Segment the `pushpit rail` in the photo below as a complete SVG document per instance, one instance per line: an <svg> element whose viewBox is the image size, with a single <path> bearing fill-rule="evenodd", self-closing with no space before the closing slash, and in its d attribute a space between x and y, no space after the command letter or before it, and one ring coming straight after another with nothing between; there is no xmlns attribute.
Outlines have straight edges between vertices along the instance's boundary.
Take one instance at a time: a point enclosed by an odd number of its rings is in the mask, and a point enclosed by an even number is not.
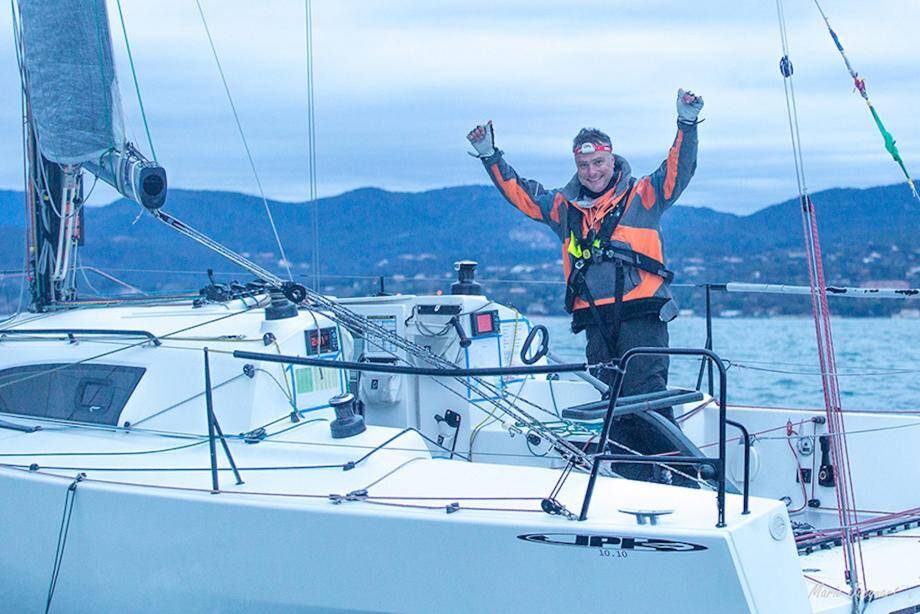
<svg viewBox="0 0 920 614"><path fill-rule="evenodd" d="M586 520L601 463L612 461L628 461L632 463L706 466L712 468L717 485L717 528L725 527L726 463L726 429L729 424L740 429L744 438L745 454L745 464L743 490L743 514L749 513L749 470L750 436L741 424L727 420L727 369L719 356L709 349L641 347L627 350L613 367L614 377L611 387L606 416L599 439L599 450L605 450L615 416L616 404L621 391L626 370L631 360L638 356L698 356L715 365L719 372L719 450L717 458L690 455L680 456L663 454L644 456L621 453L603 453L595 455L579 518L580 522Z"/></svg>

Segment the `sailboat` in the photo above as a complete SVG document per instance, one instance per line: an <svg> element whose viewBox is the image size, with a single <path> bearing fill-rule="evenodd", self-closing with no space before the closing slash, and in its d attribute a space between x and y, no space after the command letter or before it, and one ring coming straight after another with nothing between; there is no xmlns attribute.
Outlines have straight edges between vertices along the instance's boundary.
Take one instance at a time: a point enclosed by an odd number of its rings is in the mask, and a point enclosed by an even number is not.
<svg viewBox="0 0 920 614"><path fill-rule="evenodd" d="M678 389L621 399L617 383L633 358L651 350L635 350L610 367L621 374L610 389L588 374L588 365L556 359L545 329L482 294L472 262L459 262L451 294L334 298L265 270L168 213L166 170L125 140L105 0L19 0L16 5L17 46L23 79L32 309L5 320L0 330L0 599L8 611L545 611L582 608L651 612L908 612L919 605L920 512L907 485L918 483L916 414L847 413L849 467L845 479L834 459L836 433L822 411L730 406L726 366L710 348L676 348L667 351L707 361L714 381L709 391ZM111 185L161 222L239 265L256 279L245 285L208 284L197 298L160 298L86 305L73 300L74 255L84 238L82 187L88 174ZM673 445L670 454L644 457L617 445L614 418L628 413L646 421ZM622 479L616 469L627 458L681 478L670 484ZM860 484L856 524L840 526L837 496L844 479ZM670 406L682 417L679 429L650 410Z"/></svg>

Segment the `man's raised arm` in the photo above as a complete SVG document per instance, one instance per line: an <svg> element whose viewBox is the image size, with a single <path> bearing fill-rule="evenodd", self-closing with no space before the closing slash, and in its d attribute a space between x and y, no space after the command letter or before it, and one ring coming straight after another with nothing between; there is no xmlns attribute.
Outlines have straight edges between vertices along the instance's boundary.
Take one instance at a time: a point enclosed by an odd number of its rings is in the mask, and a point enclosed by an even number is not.
<svg viewBox="0 0 920 614"><path fill-rule="evenodd" d="M656 205L664 209L672 206L688 184L696 169L698 142L697 133L698 115L703 106L703 98L681 89L678 92L677 104L678 118L678 132L665 160L656 171L639 182L637 187L644 205L649 208Z"/></svg>
<svg viewBox="0 0 920 614"><path fill-rule="evenodd" d="M491 120L485 124L477 126L466 136L476 151L473 155L481 159L491 180L508 202L532 219L545 223L559 236L564 235L561 223L563 212L566 205L564 196L557 190L547 191L538 181L521 178L511 166L504 160L502 152L494 147L494 132Z"/></svg>

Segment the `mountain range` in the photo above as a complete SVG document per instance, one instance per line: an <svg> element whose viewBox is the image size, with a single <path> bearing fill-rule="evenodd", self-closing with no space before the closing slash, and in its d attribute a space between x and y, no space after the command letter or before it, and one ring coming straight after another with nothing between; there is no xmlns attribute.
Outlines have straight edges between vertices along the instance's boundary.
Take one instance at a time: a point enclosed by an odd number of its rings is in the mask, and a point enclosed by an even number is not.
<svg viewBox="0 0 920 614"><path fill-rule="evenodd" d="M415 193L390 192L369 187L317 200L319 237L317 243L324 289L338 293L367 292L377 284L363 279L385 275L392 289L410 291L448 290L454 260L478 260L483 279L517 280L520 284L497 283L492 290L534 311L557 312L562 286L544 283L541 292L525 281L561 280L559 243L553 234L506 203L492 186L461 186ZM798 201L794 198L747 215L737 215L702 207L676 206L662 218L667 257L680 282L697 283L735 281L807 283L807 273L802 256L802 227ZM850 285L882 280L917 286L920 281L920 207L903 184L863 189L832 189L814 194L829 284ZM205 269L233 272L235 267L141 212L139 206L124 199L106 205L85 208L86 245L81 249L81 263L110 273L143 288L162 290L195 289L206 283ZM241 193L174 189L169 192L166 211L267 268L285 272L261 198ZM313 206L308 203L268 202L293 274L311 276ZM0 268L17 271L22 265L24 216L22 192L0 190ZM245 281L249 276L240 270L235 277Z"/></svg>

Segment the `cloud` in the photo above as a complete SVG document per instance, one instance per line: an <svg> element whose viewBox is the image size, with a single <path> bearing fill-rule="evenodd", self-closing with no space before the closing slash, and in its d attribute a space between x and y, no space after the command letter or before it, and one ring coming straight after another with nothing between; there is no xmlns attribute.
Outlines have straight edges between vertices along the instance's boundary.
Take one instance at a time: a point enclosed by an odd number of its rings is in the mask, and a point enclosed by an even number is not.
<svg viewBox="0 0 920 614"><path fill-rule="evenodd" d="M339 0L313 3L318 178L322 195L367 185L408 190L487 182L480 166L467 156L463 135L476 121L494 119L500 144L521 172L553 186L565 182L573 171L567 143L580 126L593 125L606 129L637 170L647 172L657 166L674 136L674 90L689 86L706 97L698 173L681 202L740 212L788 198L794 191L785 101L777 64L781 53L774 5L768 3L593 0L581 2L454 0L444 2ZM123 0L122 4L157 152L176 187L257 190L195 6L186 0ZM270 197L301 200L307 194L305 19L303 3L292 0L201 0L264 186ZM803 143L811 186L870 185L900 180L816 10L808 3L787 3L786 13ZM825 7L909 164L920 170L920 125L915 119L920 83L915 77L920 51L914 43L920 4L888 0L870 3L848 0ZM1 48L0 59L0 186L19 187L21 180L18 78L12 48ZM112 27L130 135L142 145L145 140L117 20Z"/></svg>

